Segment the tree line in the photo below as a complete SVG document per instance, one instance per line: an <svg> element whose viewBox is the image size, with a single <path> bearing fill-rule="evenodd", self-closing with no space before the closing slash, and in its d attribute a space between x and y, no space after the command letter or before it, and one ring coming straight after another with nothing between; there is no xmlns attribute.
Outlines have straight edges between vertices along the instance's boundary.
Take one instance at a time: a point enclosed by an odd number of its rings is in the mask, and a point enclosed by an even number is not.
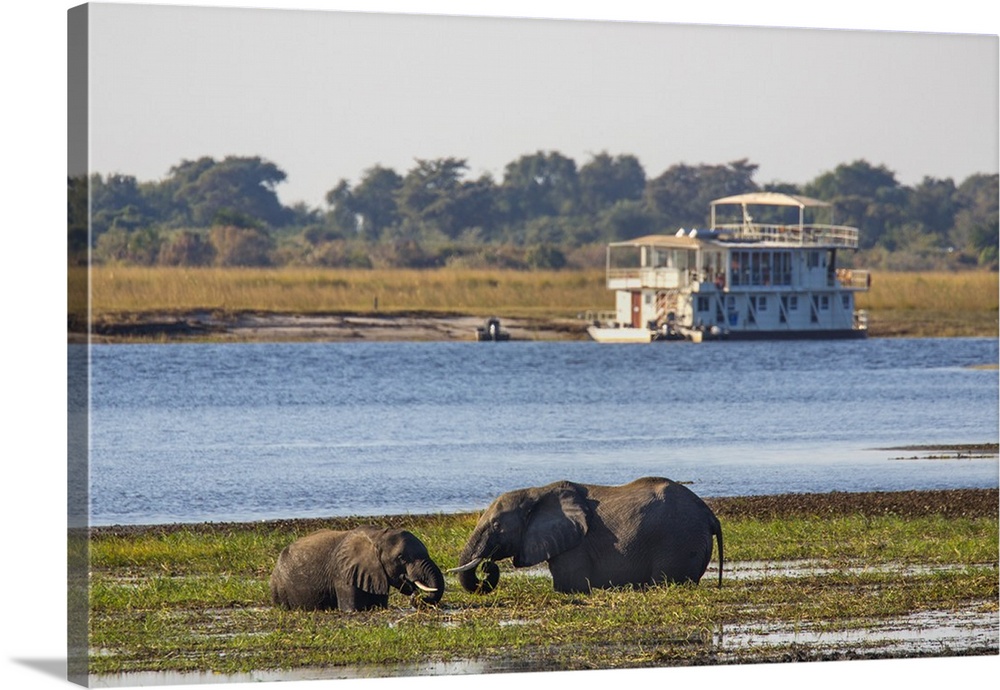
<svg viewBox="0 0 1000 690"><path fill-rule="evenodd" d="M684 228L707 227L710 200L756 190L806 195L831 202L836 223L860 227L860 251L851 259L856 265L894 270L975 267L998 268L998 174L974 174L957 184L953 180L927 177L912 187L899 184L893 170L861 160L842 164L801 186L788 183L755 184L756 165L745 159L722 164L677 164L650 179L635 155L596 154L582 165L556 151L538 151L508 163L499 182L490 175L468 177L468 160L458 158L418 159L404 174L378 164L364 171L356 185L343 178L326 193L324 208L281 204L276 189L287 177L277 165L261 158L234 156L181 161L161 181L143 182L130 175L98 173L68 180L69 246L71 260L146 265L397 267L546 268L602 266L605 243Z"/></svg>

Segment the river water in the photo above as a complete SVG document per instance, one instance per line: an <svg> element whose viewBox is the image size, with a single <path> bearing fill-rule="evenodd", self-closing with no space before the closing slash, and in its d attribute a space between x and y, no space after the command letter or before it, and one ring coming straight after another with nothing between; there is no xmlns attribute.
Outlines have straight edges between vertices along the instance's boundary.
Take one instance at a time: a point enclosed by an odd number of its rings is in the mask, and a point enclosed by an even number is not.
<svg viewBox="0 0 1000 690"><path fill-rule="evenodd" d="M997 456L956 458L928 452L892 449L907 445L988 443L998 441L998 370L997 340L960 338L798 342L608 345L587 342L179 344L98 345L91 348L90 431L90 523L94 525L253 520L284 518L446 512L482 509L503 490L560 480L615 484L654 474L686 482L701 496L998 486Z"/></svg>

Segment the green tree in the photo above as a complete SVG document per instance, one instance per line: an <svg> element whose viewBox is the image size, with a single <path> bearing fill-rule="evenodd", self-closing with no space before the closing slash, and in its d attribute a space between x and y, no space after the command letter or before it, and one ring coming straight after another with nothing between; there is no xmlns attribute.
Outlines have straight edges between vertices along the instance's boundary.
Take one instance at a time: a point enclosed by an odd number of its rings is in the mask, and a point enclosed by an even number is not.
<svg viewBox="0 0 1000 690"><path fill-rule="evenodd" d="M235 213L257 219L260 223L274 227L280 227L290 222L293 216L290 210L281 205L274 187L286 179L286 174L277 166L258 157L244 157L230 156L217 163L211 158L204 158L194 163L185 162L171 171L180 178L175 195L176 200L189 206L192 223L200 227L216 224L220 214Z"/></svg>
<svg viewBox="0 0 1000 690"><path fill-rule="evenodd" d="M874 166L862 159L848 164L840 164L833 171L822 174L805 186L804 193L809 196L829 201L841 197L856 197L868 199L874 199L879 191L886 188L895 189L899 187L895 174L884 166Z"/></svg>
<svg viewBox="0 0 1000 690"><path fill-rule="evenodd" d="M860 229L859 245L863 248L869 248L880 242L889 230L903 225L908 192L895 180L895 174L884 166L874 166L862 159L851 163L838 165L833 171L822 174L804 187L804 194L827 201L833 204L838 223L854 226Z"/></svg>
<svg viewBox="0 0 1000 690"><path fill-rule="evenodd" d="M621 155L614 157L603 151L579 169L580 208L587 213L594 214L621 201L636 201L641 199L646 185L646 174L637 158L631 155Z"/></svg>
<svg viewBox="0 0 1000 690"><path fill-rule="evenodd" d="M96 237L114 227L128 231L152 224L154 220L147 202L135 176L115 174L103 177L99 174L93 174L90 180L92 233Z"/></svg>
<svg viewBox="0 0 1000 690"><path fill-rule="evenodd" d="M358 233L359 217L355 207L352 189L349 182L342 178L335 187L327 192L325 199L330 208L327 218L329 224L337 234L347 237L353 237Z"/></svg>
<svg viewBox="0 0 1000 690"><path fill-rule="evenodd" d="M501 196L510 221L517 223L543 216L570 215L577 209L579 197L579 178L575 162L555 151L547 153L540 151L534 154L523 156L506 166L501 187Z"/></svg>
<svg viewBox="0 0 1000 690"><path fill-rule="evenodd" d="M361 235L370 240L377 240L384 230L398 223L401 217L396 199L403 186L403 178L393 170L380 166L375 166L365 171L361 183L351 191L351 210L360 216Z"/></svg>
<svg viewBox="0 0 1000 690"><path fill-rule="evenodd" d="M943 239L953 226L958 208L956 187L952 179L941 180L925 176L921 183L912 189L907 196L905 214L909 222L918 224L924 232L936 235Z"/></svg>
<svg viewBox="0 0 1000 690"><path fill-rule="evenodd" d="M648 207L658 215L662 227L669 229L707 227L709 220L710 201L732 195L757 191L757 187L752 178L758 167L744 158L725 165L704 165L692 166L684 164L674 165L646 185L645 196Z"/></svg>
<svg viewBox="0 0 1000 690"><path fill-rule="evenodd" d="M960 184L956 192L956 201L958 205L954 226L949 235L952 243L978 264L996 269L998 257L998 224L1000 189L998 182L1000 175L975 174L969 177Z"/></svg>
<svg viewBox="0 0 1000 690"><path fill-rule="evenodd" d="M596 241L600 241L604 243L632 239L653 233L660 229L659 223L655 214L651 213L645 204L640 201L622 200L603 210L598 216L593 227L593 232L586 234L577 234L574 238L576 244L581 245Z"/></svg>
<svg viewBox="0 0 1000 690"><path fill-rule="evenodd" d="M482 179L473 183L463 183L462 178L467 166L465 159L446 158L433 160L417 160L417 165L406 174L397 197L400 213L423 233L438 232L449 238L458 237L464 229L477 226L472 211L484 206L484 187L489 185Z"/></svg>
<svg viewBox="0 0 1000 690"><path fill-rule="evenodd" d="M83 175L68 176L67 197L67 246L68 256L71 262L80 262L86 260L85 253L89 248L90 219L89 214L89 189L87 176Z"/></svg>
<svg viewBox="0 0 1000 690"><path fill-rule="evenodd" d="M448 231L448 236L453 239L471 232L479 232L485 241L493 237L499 224L498 189L491 176L487 174L475 180L463 181L454 194L454 207L452 211L453 222Z"/></svg>

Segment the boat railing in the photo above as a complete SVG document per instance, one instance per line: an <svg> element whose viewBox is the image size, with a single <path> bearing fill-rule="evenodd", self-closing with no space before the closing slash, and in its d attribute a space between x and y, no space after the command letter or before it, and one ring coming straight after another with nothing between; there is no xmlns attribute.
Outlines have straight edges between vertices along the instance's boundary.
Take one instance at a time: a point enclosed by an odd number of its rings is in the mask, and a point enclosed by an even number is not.
<svg viewBox="0 0 1000 690"><path fill-rule="evenodd" d="M829 246L851 248L858 248L858 229L850 226L811 224L776 225L753 223L734 223L732 224L717 224L712 230L729 234L732 238L737 240L770 243L793 244L804 246Z"/></svg>
<svg viewBox="0 0 1000 690"><path fill-rule="evenodd" d="M691 281L697 279L697 274L692 275L691 271L674 268L656 267L630 267L626 268L608 267L606 273L608 288L614 289L654 288L673 289L687 287Z"/></svg>

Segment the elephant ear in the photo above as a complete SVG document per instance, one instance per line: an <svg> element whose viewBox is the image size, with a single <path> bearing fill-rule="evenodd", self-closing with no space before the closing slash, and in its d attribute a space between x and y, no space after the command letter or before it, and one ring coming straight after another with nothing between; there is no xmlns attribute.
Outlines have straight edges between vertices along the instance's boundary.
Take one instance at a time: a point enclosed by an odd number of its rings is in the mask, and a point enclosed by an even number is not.
<svg viewBox="0 0 1000 690"><path fill-rule="evenodd" d="M514 556L513 563L516 567L527 567L549 559L580 544L587 531L588 519L585 502L577 490L569 485L545 492L529 513L519 552Z"/></svg>
<svg viewBox="0 0 1000 690"><path fill-rule="evenodd" d="M382 566L375 538L365 530L354 530L345 537L337 548L333 556L333 579L348 583L367 593L385 595L389 593L389 579Z"/></svg>

